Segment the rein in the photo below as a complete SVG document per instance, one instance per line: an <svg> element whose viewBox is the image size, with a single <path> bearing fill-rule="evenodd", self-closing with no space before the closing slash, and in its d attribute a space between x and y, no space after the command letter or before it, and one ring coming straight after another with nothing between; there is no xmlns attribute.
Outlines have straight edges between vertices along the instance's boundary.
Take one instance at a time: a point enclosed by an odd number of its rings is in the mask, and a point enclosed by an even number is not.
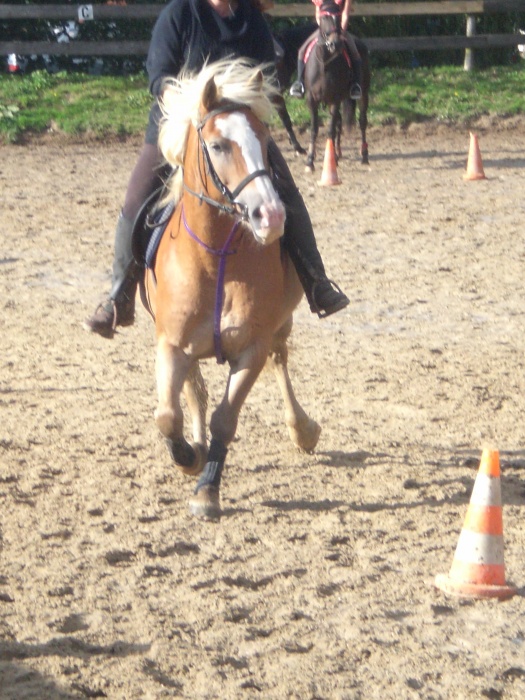
<svg viewBox="0 0 525 700"><path fill-rule="evenodd" d="M196 192L183 183L185 190L199 200L228 214L235 218L232 228L222 248L213 248L200 239L190 227L186 219L183 204L181 208L182 220L185 228L190 237L209 253L219 257L219 265L216 290L213 331L215 355L218 363L222 365L225 361L222 351L220 335L220 324L224 293L224 286L226 262L227 256L235 254L236 250L229 250L234 237L241 223L249 220L248 207L235 200L241 192L251 181L260 176L272 177L266 169L259 169L247 175L232 192L220 179L212 163L206 144L202 135L202 129L208 120L220 114L240 109L247 109L247 105L232 102L221 106L211 111L195 126L199 139L199 145L203 153L207 170L215 186L222 196L228 200L229 205L213 199L203 192Z"/></svg>

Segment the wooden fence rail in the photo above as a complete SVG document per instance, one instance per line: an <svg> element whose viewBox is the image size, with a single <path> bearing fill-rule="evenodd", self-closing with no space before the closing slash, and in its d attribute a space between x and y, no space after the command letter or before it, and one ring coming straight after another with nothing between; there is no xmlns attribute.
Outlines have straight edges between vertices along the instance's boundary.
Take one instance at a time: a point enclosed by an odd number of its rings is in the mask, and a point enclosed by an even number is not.
<svg viewBox="0 0 525 700"><path fill-rule="evenodd" d="M79 21L154 20L166 5L157 3L150 5L109 5L105 4L65 5L28 5L0 4L0 21L17 20L74 20ZM525 0L442 0L425 2L356 3L354 16L392 16L464 14L470 16L481 14L502 14L517 11L525 12ZM59 43L48 41L15 41L0 41L0 55L15 54L21 55L42 54L78 56L141 56L147 53L149 41L94 40L90 41L75 40L69 43ZM513 47L525 42L522 34L489 34L487 35L465 36L369 37L363 38L371 51L386 51L470 49L482 49L502 47ZM276 5L268 14L275 17L313 17L314 7L311 2Z"/></svg>

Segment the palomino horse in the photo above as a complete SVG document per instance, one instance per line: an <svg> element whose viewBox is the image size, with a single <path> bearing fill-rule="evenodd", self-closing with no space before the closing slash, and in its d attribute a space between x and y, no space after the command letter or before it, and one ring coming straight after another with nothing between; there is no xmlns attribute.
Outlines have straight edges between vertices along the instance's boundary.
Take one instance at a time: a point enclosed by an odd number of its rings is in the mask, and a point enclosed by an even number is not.
<svg viewBox="0 0 525 700"><path fill-rule="evenodd" d="M219 485L228 447L234 437L241 407L268 358L273 367L284 399L285 417L291 438L298 448L311 451L317 443L321 427L308 417L295 398L287 370L287 339L292 327L292 313L302 297L302 291L295 269L281 247L286 212L273 186L267 152L271 135L263 122L269 116L275 90L258 69L238 60L208 64L198 75L171 81L164 94L164 116L158 143L166 160L176 168L169 194L177 204L158 248L153 270L147 271L145 283L156 325L157 346L156 371L158 398L156 421L174 462L188 475L202 474L190 502L190 512L200 518L220 517ZM199 360L214 357L229 364L230 371L224 395L210 419L211 442L208 450L206 432L207 391L199 367ZM182 391L192 418L193 440L191 444L183 435Z"/></svg>
<svg viewBox="0 0 525 700"><path fill-rule="evenodd" d="M337 157L341 156L341 137L343 122L349 133L355 120L356 102L350 98L350 88L353 81L353 72L340 23L340 15L324 12L321 16L319 25L320 37L316 44L307 50L304 79L307 103L311 114L310 141L306 163L306 169L313 172L316 153L316 144L319 128L319 105L324 104L330 107L330 121L328 137L333 140ZM368 147L366 139L368 100L370 81L370 73L367 47L360 41L355 41L362 60L362 96L360 100L359 121L361 133L361 163L368 164Z"/></svg>

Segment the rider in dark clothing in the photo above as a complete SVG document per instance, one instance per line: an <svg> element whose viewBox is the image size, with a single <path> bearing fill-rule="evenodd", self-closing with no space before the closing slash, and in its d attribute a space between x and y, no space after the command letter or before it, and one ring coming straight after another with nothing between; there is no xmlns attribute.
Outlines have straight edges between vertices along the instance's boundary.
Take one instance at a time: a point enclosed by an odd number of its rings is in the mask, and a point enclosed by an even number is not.
<svg viewBox="0 0 525 700"><path fill-rule="evenodd" d="M267 24L261 12L248 0L173 0L162 11L154 27L147 60L147 67L151 92L157 98L161 98L164 78L176 76L183 70L199 71L205 63L229 57L243 57L262 64L273 65L275 60L273 40ZM109 338L113 337L116 325L131 325L134 320L138 272L133 259L131 243L134 222L144 202L162 183L165 165L157 145L159 121L161 113L157 99L151 109L144 144L129 181L122 210L116 226L112 287L108 298L84 324L87 329ZM339 311L349 303L348 298L328 280L316 243L310 219L304 203L285 161L275 143L271 139L268 152L275 187L286 209L284 243L297 271L312 310L323 316Z"/></svg>

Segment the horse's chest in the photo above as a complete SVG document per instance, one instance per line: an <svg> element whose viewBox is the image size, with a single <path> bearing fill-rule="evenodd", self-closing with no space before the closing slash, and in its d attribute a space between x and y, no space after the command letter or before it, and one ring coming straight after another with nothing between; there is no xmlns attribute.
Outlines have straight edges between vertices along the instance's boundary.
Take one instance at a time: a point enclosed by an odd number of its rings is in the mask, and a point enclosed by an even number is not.
<svg viewBox="0 0 525 700"><path fill-rule="evenodd" d="M178 329L172 340L174 344L182 348L187 354L198 357L205 357L215 354L216 336L220 332L222 352L230 358L238 357L248 348L269 337L275 332L278 312L276 307L280 289L266 290L265 294L239 282L229 282L221 289L214 285L202 287L200 296L191 298L180 296L170 325L173 332Z"/></svg>

